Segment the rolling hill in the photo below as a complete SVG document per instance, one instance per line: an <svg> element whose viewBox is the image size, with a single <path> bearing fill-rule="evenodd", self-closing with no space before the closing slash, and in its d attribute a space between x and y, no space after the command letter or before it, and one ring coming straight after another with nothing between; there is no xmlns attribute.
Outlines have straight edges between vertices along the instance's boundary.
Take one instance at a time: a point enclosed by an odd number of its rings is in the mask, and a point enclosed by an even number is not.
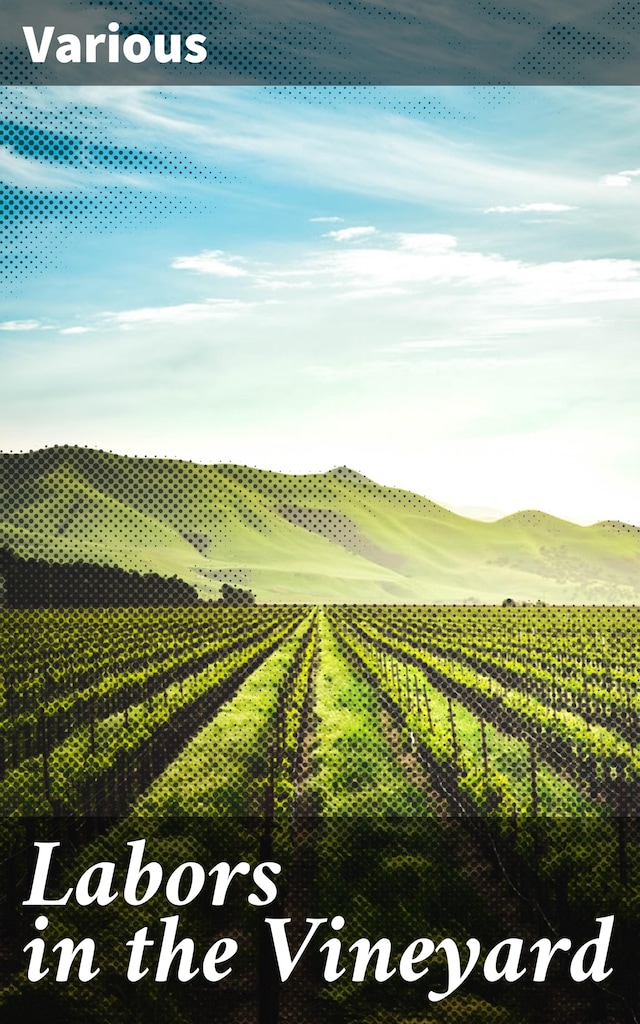
<svg viewBox="0 0 640 1024"><path fill-rule="evenodd" d="M204 598L217 598L222 583L251 588L261 602L346 602L495 603L505 599L567 603L640 603L640 528L608 520L585 528L537 511L523 511L490 523L459 516L416 494L382 486L344 466L321 474L291 475L232 465L204 465L181 461L128 457L77 447L54 447L35 452L0 455L0 545L21 557L63 562L81 561L182 578Z"/></svg>

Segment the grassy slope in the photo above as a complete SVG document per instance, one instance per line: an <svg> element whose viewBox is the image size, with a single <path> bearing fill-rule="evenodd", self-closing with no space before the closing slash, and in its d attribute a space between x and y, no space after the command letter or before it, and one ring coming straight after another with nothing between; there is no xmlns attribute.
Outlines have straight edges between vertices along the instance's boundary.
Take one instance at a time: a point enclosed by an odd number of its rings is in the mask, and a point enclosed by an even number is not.
<svg viewBox="0 0 640 1024"><path fill-rule="evenodd" d="M86 449L53 448L39 453L0 456L0 479L3 486L0 540L20 553L65 560L80 558L181 576L198 587L203 596L217 593L222 580L252 586L260 600L325 602L438 601L499 601L507 595L517 599L604 603L640 602L640 530L611 522L583 528L538 512L521 512L490 524L456 515L412 493L384 487L344 468L323 474L287 475L243 467L202 465L171 460L134 459ZM292 522L291 510L313 518L314 529Z"/></svg>

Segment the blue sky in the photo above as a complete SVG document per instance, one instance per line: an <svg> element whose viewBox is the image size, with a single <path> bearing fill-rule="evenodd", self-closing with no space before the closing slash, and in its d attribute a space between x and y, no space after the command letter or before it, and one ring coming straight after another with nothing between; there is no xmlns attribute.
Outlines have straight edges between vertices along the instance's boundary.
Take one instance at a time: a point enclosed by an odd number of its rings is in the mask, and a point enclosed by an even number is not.
<svg viewBox="0 0 640 1024"><path fill-rule="evenodd" d="M27 189L45 201L46 216L24 217L7 242L32 254L36 272L8 281L0 315L0 426L4 451L71 443L129 453L246 464L307 473L346 464L384 483L406 487L456 509L504 511L535 507L584 523L614 517L640 524L638 380L640 120L637 89L610 88L293 89L217 88L186 89L4 89L1 117L13 126L0 155L0 178L22 196ZM21 124L41 133L41 150L25 144ZM73 222L55 210L53 200L68 202L79 214ZM52 151L53 139L76 140L76 148Z"/></svg>

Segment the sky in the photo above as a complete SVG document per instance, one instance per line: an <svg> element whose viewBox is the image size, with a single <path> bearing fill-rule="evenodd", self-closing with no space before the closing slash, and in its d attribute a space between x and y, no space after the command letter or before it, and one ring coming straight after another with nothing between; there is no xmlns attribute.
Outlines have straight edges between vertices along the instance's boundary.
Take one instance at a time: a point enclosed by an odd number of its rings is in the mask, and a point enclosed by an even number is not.
<svg viewBox="0 0 640 1024"><path fill-rule="evenodd" d="M4 183L6 264L0 310L0 446L7 452L71 443L131 454L238 463L287 472L319 472L344 464L386 485L408 488L452 508L483 517L534 507L580 523L616 518L640 525L639 333L640 291L640 108L637 88L456 88L272 89L251 87L30 89L2 89L0 179Z"/></svg>

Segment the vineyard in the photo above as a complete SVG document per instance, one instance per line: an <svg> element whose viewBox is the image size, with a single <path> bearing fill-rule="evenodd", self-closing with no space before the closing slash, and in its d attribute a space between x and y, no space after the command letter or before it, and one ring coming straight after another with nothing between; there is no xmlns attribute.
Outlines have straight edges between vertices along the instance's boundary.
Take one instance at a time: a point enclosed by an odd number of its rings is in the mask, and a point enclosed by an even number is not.
<svg viewBox="0 0 640 1024"><path fill-rule="evenodd" d="M640 875L640 837L634 820L640 809L640 682L636 609L376 606L217 606L83 610L4 610L0 706L0 892L0 932L18 938L0 945L0 1018L14 1024L28 1013L58 1021L98 1019L120 1022L303 1024L423 1024L426 995L419 985L375 982L323 984L312 953L293 981L279 987L264 933L265 912L291 917L344 915L344 947L362 935L390 935L399 948L417 935L473 935L489 945L502 935L572 935L584 942L598 914L616 914L614 983L596 988L564 985L559 971L546 986L522 987L515 995L476 979L438 1009L439 1020L515 1024L555 1020L558 1006L568 1024L591 1019L627 1024L639 1018L634 938ZM277 906L257 914L238 885L236 899L220 909L195 903L181 911L182 932L210 945L213 928L234 936L243 953L232 976L215 988L172 980L165 986L120 984L127 960L122 937L149 923L146 911L115 904L103 918L91 907L70 906L51 916L50 939L96 933L112 959L95 983L28 986L13 953L33 936L33 916L21 905L35 840L52 839L65 850L53 884L66 885L91 863L122 860L127 844L143 836L148 857L167 865L273 861L282 865ZM442 966L434 963L431 982L442 985ZM160 902L155 920L176 910Z"/></svg>
<svg viewBox="0 0 640 1024"><path fill-rule="evenodd" d="M3 815L231 814L288 817L341 814L468 816L635 816L640 808L640 683L636 609L263 606L243 608L3 611L2 689L0 693L0 808Z"/></svg>

